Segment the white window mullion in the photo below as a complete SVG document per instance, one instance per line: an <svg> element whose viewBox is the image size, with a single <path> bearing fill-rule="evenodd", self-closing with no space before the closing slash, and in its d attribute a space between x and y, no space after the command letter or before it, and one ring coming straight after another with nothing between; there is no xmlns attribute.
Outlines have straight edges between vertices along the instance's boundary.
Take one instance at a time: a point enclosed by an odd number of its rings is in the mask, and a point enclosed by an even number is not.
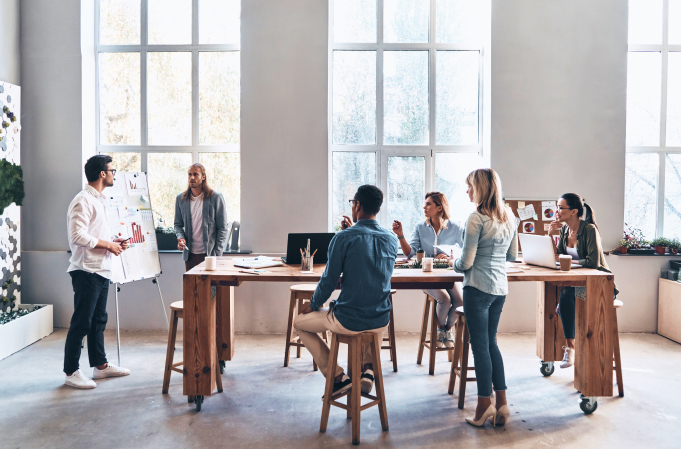
<svg viewBox="0 0 681 449"><path fill-rule="evenodd" d="M662 237L664 228L664 200L665 196L664 191L666 164L666 154L663 152L659 152L659 163L657 187L657 207L656 216L656 237Z"/></svg>
<svg viewBox="0 0 681 449"><path fill-rule="evenodd" d="M142 49L140 52L140 95L141 143L142 147L148 147L148 126L147 103L147 55L146 46L148 42L148 0L141 0L141 34L140 34ZM146 154L142 159L143 166L146 165Z"/></svg>
<svg viewBox="0 0 681 449"><path fill-rule="evenodd" d="M195 148L199 146L199 69L199 51L195 49L192 53L192 127L192 144Z"/></svg>

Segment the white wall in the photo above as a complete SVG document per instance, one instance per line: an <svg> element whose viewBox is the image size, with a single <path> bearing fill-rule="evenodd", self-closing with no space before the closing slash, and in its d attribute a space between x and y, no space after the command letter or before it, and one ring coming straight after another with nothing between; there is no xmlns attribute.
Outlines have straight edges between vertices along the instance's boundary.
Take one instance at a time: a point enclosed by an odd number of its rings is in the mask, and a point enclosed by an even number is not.
<svg viewBox="0 0 681 449"><path fill-rule="evenodd" d="M500 171L508 197L556 197L567 191L577 191L594 204L607 247L621 234L623 215L624 141L627 12L624 0L558 2L539 0L494 0L492 30L492 166ZM242 247L264 254L284 253L287 232L326 230L328 196L327 147L327 45L328 9L325 0L242 1ZM27 197L24 209L24 301L55 304L55 326L68 326L72 305L64 215L69 201L81 187L83 138L82 103L88 104L89 86L82 87L81 70L90 63L81 53L79 1L32 0L22 3L22 76L25 123L24 157L27 182ZM620 311L620 330L655 332L657 316L657 276L668 258L608 256L626 307ZM246 283L236 289L236 329L240 332L285 332L290 284ZM120 298L121 325L125 329L162 329L166 326L156 288L150 281L123 286ZM534 331L536 283L512 284L500 325L501 332ZM397 330L418 331L424 296L418 291L399 291L395 298ZM182 260L179 254L163 254L161 284L166 304L181 299ZM114 292L109 297L110 324L114 322ZM586 166L586 159L595 158L594 166Z"/></svg>
<svg viewBox="0 0 681 449"><path fill-rule="evenodd" d="M20 0L0 0L0 28L2 31L2 38L0 48L0 81L4 81L16 85L20 85L20 26Z"/></svg>

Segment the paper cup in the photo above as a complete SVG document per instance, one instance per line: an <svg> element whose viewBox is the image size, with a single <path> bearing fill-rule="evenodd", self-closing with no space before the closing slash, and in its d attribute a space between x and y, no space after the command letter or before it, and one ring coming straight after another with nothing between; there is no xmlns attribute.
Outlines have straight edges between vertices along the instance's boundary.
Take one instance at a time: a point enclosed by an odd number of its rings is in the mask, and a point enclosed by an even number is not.
<svg viewBox="0 0 681 449"><path fill-rule="evenodd" d="M416 253L416 257L417 261L421 262L425 255L425 252L423 251L419 251Z"/></svg>
<svg viewBox="0 0 681 449"><path fill-rule="evenodd" d="M205 270L208 271L215 271L217 267L217 260L216 256L207 256L205 259Z"/></svg>
<svg viewBox="0 0 681 449"><path fill-rule="evenodd" d="M572 258L570 255L560 255L559 258L560 266L560 270L563 271L569 271L571 270Z"/></svg>
<svg viewBox="0 0 681 449"><path fill-rule="evenodd" d="M424 272L429 272L433 271L433 258L431 257L424 257L422 260L422 268Z"/></svg>

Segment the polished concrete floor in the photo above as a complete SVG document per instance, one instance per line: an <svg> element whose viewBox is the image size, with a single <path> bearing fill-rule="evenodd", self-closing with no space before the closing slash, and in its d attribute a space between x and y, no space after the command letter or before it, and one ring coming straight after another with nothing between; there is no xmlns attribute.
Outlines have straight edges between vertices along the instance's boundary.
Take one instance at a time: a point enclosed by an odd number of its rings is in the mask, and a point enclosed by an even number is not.
<svg viewBox="0 0 681 449"><path fill-rule="evenodd" d="M227 363L223 393L207 397L199 414L182 394L181 376L173 373L169 395L161 395L162 374L166 347L166 334L158 332L122 332L122 364L133 371L130 377L100 381L95 390L81 391L63 386L62 357L66 330L60 331L0 362L0 448L199 448L286 447L297 448L350 446L351 425L343 410L332 408L327 433L319 433L324 377L312 371L311 357L305 350L301 359L293 358L289 368L283 368L283 335L238 335L235 360ZM382 432L376 407L362 413L361 442L365 447L507 447L520 448L547 447L629 447L644 448L681 447L681 345L654 334L625 334L621 335L625 398L600 398L597 411L586 417L578 407L578 395L572 385L573 369L557 370L552 377L544 378L540 373L533 334L501 334L498 339L505 361L511 419L505 428L474 428L463 421L475 410L476 385L469 385L464 410L457 409L457 396L447 395L449 365L443 353L438 354L435 376L428 376L427 365L416 366L417 335L397 335L399 372L393 373L385 350L382 354L390 431ZM106 338L110 361L116 362L115 334L107 332ZM80 363L88 365L85 352Z"/></svg>

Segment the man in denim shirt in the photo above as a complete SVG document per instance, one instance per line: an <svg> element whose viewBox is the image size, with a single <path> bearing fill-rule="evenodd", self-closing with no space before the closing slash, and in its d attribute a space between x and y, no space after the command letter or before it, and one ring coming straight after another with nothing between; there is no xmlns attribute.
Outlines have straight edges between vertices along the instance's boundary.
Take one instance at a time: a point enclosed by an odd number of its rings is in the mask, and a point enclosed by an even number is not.
<svg viewBox="0 0 681 449"><path fill-rule="evenodd" d="M335 373L327 373L329 349L318 334L329 330L338 334L351 335L368 331L377 333L380 341L389 321L389 317L392 306L390 302L390 284L399 243L393 233L379 226L376 217L384 198L380 189L371 185L364 185L359 187L352 202L352 220L346 216L341 224L342 230L332 240L329 246L327 267L309 304L305 304L295 323L295 328L301 340L312 355L323 375L335 375L334 395L347 391L351 386L351 380L342 367L338 366ZM363 349L362 392L369 393L373 386L373 366L371 362L371 349L368 344ZM320 308L329 298L335 289L342 274L340 295L330 308Z"/></svg>

